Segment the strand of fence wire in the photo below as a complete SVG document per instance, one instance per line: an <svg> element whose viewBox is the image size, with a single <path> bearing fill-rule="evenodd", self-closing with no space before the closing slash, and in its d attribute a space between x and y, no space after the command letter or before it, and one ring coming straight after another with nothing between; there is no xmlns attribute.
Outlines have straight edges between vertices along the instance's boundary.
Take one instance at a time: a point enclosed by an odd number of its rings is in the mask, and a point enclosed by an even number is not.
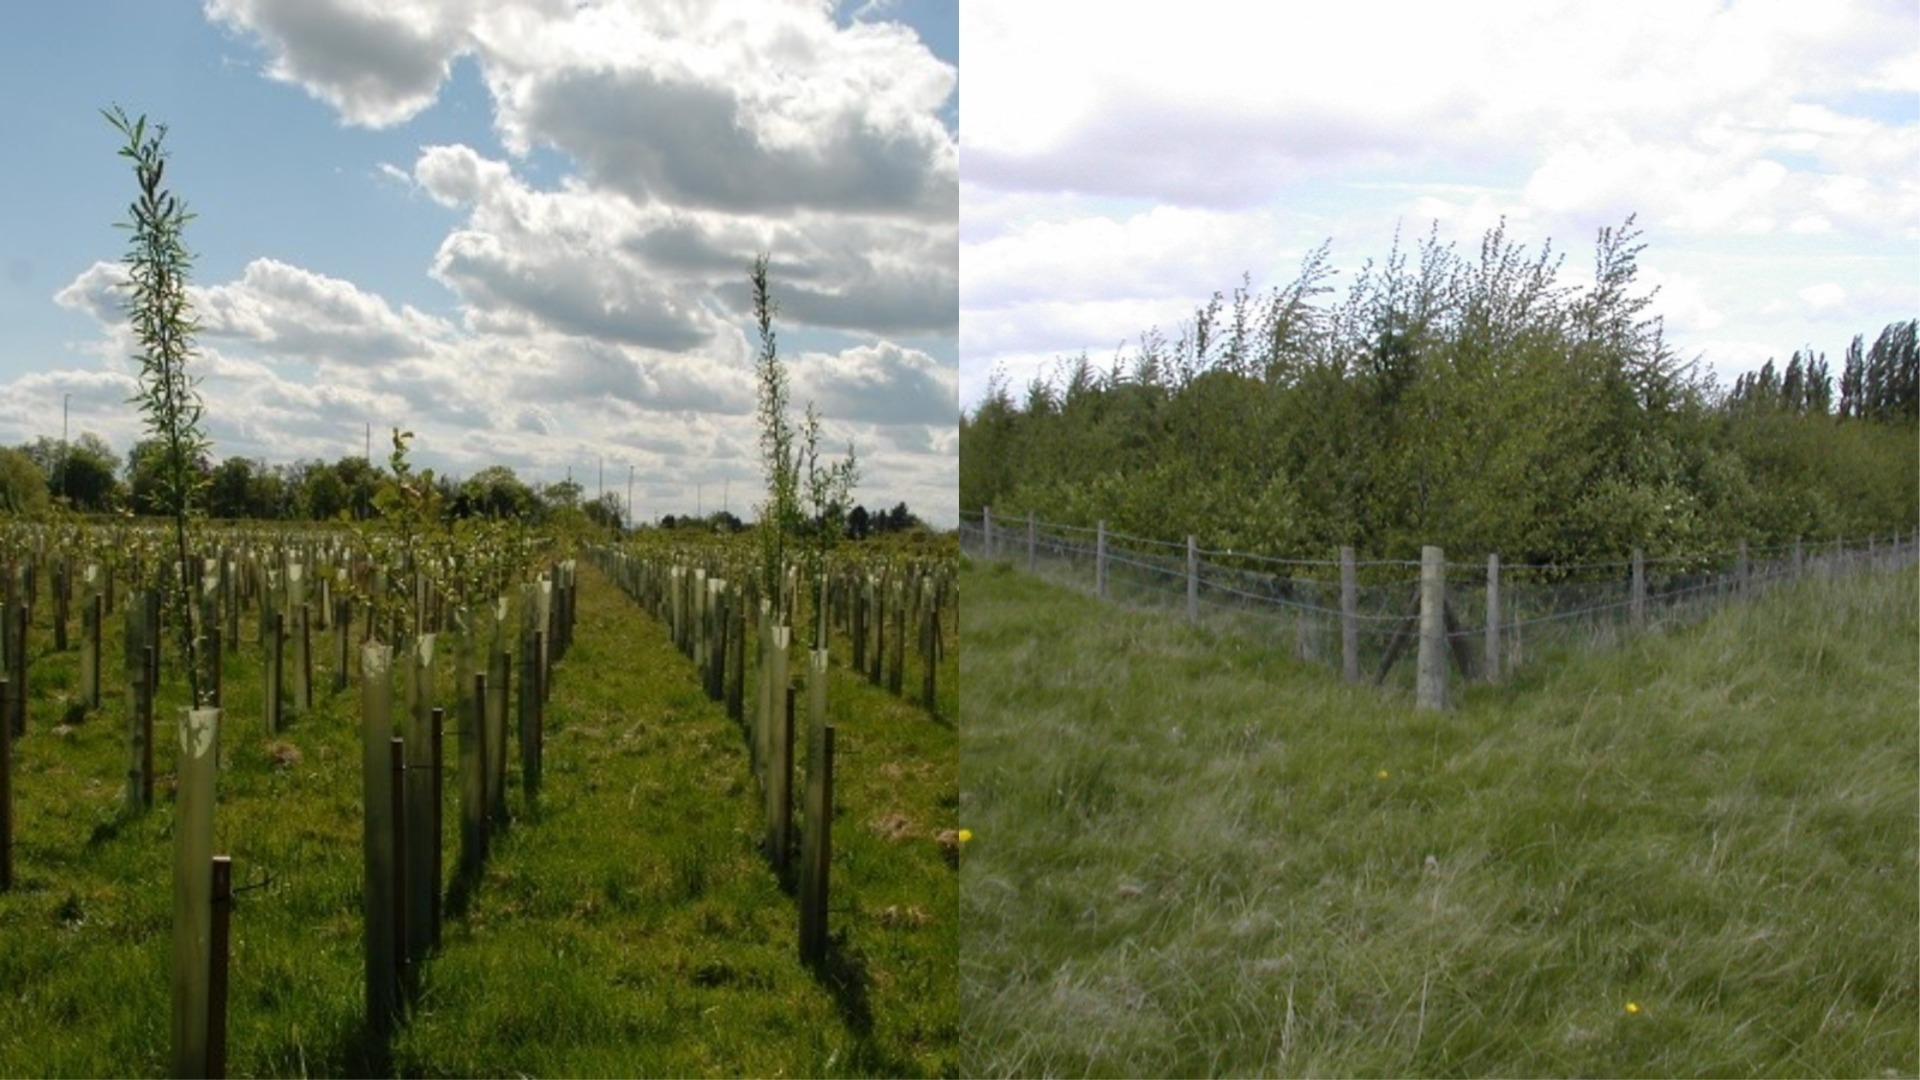
<svg viewBox="0 0 1920 1080"><path fill-rule="evenodd" d="M1043 576L1129 606L1178 612L1199 623L1233 623L1248 633L1283 640L1297 656L1384 681L1418 616L1418 577L1403 573L1419 560L1280 558L1253 553L1224 551L1036 519L996 521L984 514L961 515L961 547L971 555L1003 560ZM1916 538L1911 534L1848 544L1842 541L1746 546L1650 558L1500 566L1493 632L1489 632L1488 563L1447 562L1447 637L1459 641L1479 670L1510 672L1534 656L1559 648L1611 647L1631 632L1666 629L1694 621L1725 603L1813 573L1832 575L1872 566L1891 568L1916 561Z"/></svg>

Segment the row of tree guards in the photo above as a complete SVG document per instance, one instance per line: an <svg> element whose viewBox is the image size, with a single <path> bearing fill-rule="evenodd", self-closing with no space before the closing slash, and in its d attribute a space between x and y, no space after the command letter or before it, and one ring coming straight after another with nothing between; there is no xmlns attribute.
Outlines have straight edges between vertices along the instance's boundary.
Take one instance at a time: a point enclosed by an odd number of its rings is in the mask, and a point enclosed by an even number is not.
<svg viewBox="0 0 1920 1080"><path fill-rule="evenodd" d="M791 612L776 612L750 579L744 583L709 575L707 568L634 557L627 553L598 548L595 554L604 572L631 598L666 625L675 646L697 666L708 698L723 703L728 716L742 727L764 803L764 852L783 885L797 888L799 900L798 952L810 965L826 958L835 729L827 720L826 649L809 651L807 755L798 862L793 859L793 810L795 687L787 668L792 641ZM751 711L746 704L746 659L751 624L756 682ZM793 596L794 571L789 567L787 596Z"/></svg>
<svg viewBox="0 0 1920 1080"><path fill-rule="evenodd" d="M343 544L322 542L233 546L195 563L206 701L177 711L172 1040L174 1074L223 1076L228 922L234 893L230 860L211 851L222 728L221 657L239 647L240 610L256 607L265 678L262 728L272 734L314 705L312 632L333 632L333 689L346 688L352 639L359 630L365 763L367 999L371 1029L385 1036L402 1013L419 964L437 944L443 893L441 835L443 710L432 702L435 644L451 624L456 675L462 827L459 872L470 886L477 881L492 834L507 823L510 692L518 666L517 744L525 799L535 799L541 780L544 713L552 666L572 641L575 566L567 561L519 590L520 633L511 638L508 597L466 608L450 607L424 571L404 563L399 570L413 581L412 604L365 604L365 620L356 620L352 596L388 597L387 569ZM0 738L0 890L13 887L12 740L26 733L29 634L46 579L53 651L68 650L76 565L80 565L80 695L87 710L101 704L105 624L122 599L127 710L125 800L137 810L152 807L156 769L154 731L166 636L165 579L181 569L161 562L157 586L117 596L112 565L76 560L40 546L0 567L0 708L8 738ZM401 641L404 713L394 723L391 678L395 650L379 638ZM318 555L318 573L299 559Z"/></svg>
<svg viewBox="0 0 1920 1080"><path fill-rule="evenodd" d="M363 837L366 1002L370 1029L383 1042L404 1017L418 988L421 965L439 947L445 893L442 812L445 799L445 709L434 703L435 663L441 635L430 631L397 648L373 640L361 647L361 704L364 800ZM452 637L455 670L460 843L456 872L460 890L470 893L478 884L493 839L509 822L506 783L511 743L518 751L524 801L532 807L542 785L545 707L550 695L552 665L564 655L573 640L576 566L567 560L538 581L521 586L518 641L509 637L507 597L463 614ZM400 667L401 708L394 708L395 659Z"/></svg>
<svg viewBox="0 0 1920 1080"><path fill-rule="evenodd" d="M594 554L603 571L628 595L667 626L672 641L699 669L705 691L741 728L764 805L764 852L781 881L799 893L799 956L809 964L823 961L826 952L835 728L828 718L829 651L823 634L820 647L804 651L807 678L797 683L790 671L795 599L800 593L797 568L788 566L783 594L789 599L785 610L776 610L750 573L728 579L716 554L704 565L601 548ZM904 690L904 658L911 625L922 670L921 701L930 712L936 710L935 672L944 650L940 630L941 607L952 586L931 567L914 566L873 575L845 569L824 582L825 610L814 614L851 636L853 670L898 695ZM806 695L805 761L797 850L794 809L796 698ZM747 687L748 649L752 648L753 696L749 707Z"/></svg>
<svg viewBox="0 0 1920 1080"><path fill-rule="evenodd" d="M1448 709L1450 669L1464 679L1497 682L1502 678L1502 658L1510 652L1504 635L1517 628L1503 597L1503 568L1499 554L1487 555L1481 591L1486 613L1478 630L1467 630L1448 589L1448 561L1441 547L1423 546L1415 600L1404 616L1363 615L1357 602L1359 565L1354 547L1339 548L1339 608L1325 614L1339 623L1341 671L1346 681L1382 684L1411 643L1415 648L1415 705L1428 710ZM1851 558L1866 566L1890 566L1912 561L1920 547L1920 534L1866 540L1862 548L1849 549L1843 540L1817 545L1796 540L1791 546L1771 551L1772 561L1759 566L1744 539L1737 544L1731 570L1715 587L1736 597L1747 597L1763 582L1796 577L1816 568L1829 572ZM991 509L981 514L980 549L987 558L1024 559L1029 573L1035 570L1041 549L1040 524L1032 513L1012 527L996 524ZM1628 576L1624 599L1570 614L1621 608L1631 630L1646 629L1655 597L1649 594L1647 557L1636 547L1625 566ZM1195 537L1186 538L1184 571L1160 572L1184 577L1187 621L1199 621L1202 566ZM1392 628L1377 670L1369 676L1362 673L1360 640L1361 622L1385 623ZM1100 599L1110 599L1110 536L1103 521L1093 531L1093 590ZM1469 639L1477 634L1485 636L1477 664ZM1295 620L1304 642L1308 621L1304 615Z"/></svg>

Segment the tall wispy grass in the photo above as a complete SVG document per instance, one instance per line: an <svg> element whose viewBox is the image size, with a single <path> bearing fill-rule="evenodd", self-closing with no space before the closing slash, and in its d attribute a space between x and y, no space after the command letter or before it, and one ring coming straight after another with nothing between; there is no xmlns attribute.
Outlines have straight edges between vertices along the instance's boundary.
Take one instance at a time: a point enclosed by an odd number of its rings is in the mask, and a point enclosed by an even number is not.
<svg viewBox="0 0 1920 1080"><path fill-rule="evenodd" d="M964 1065L976 1075L1188 1074L1525 1075L1913 1075L1918 1068L1920 851L1916 583L1911 572L1791 586L1687 630L1527 672L1514 686L1470 689L1454 713L1426 715L1283 657L1264 643L1122 611L996 566L965 575L961 818L975 833L962 865Z"/></svg>

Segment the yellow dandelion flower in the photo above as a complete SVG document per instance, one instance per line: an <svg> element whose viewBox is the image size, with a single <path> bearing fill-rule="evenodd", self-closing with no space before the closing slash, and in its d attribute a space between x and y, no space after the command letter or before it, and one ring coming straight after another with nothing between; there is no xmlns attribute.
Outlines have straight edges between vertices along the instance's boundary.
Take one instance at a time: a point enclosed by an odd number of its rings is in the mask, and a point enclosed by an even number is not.
<svg viewBox="0 0 1920 1080"><path fill-rule="evenodd" d="M1389 774L1388 770L1384 769L1380 769L1376 774L1377 779L1384 779L1388 778Z"/></svg>
<svg viewBox="0 0 1920 1080"><path fill-rule="evenodd" d="M1630 1015L1637 1015L1641 1010L1639 1005L1635 1002L1630 1001L1625 1004L1625 1012Z"/></svg>
<svg viewBox="0 0 1920 1080"><path fill-rule="evenodd" d="M958 838L960 843L964 844L968 842L972 839L973 835L970 829L963 828L958 831Z"/></svg>

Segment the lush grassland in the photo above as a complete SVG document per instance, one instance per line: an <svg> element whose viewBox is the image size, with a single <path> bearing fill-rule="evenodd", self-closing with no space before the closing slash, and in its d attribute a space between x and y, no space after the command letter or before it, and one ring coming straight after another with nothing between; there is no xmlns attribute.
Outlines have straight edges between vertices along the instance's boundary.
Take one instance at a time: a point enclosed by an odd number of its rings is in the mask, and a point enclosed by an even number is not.
<svg viewBox="0 0 1920 1080"><path fill-rule="evenodd" d="M759 804L742 737L656 623L584 563L575 646L555 669L541 797L529 806L514 769L507 794L516 820L496 842L482 880L448 912L441 951L427 961L414 1014L388 1048L368 1044L363 1022L358 694L317 695L316 709L273 737L263 730L254 646L230 662L215 850L233 854L237 881L272 880L239 899L234 921L229 1067L232 1075L747 1075L946 1074L957 1072L957 875L934 838L957 819L954 729L835 668L831 705L840 734L832 962L818 973L797 962L797 905L759 855ZM0 1075L153 1075L167 1070L172 810L164 789L147 815L121 811L122 719L116 647L103 710L84 715L69 705L77 684L77 652L51 653L42 635L34 651L30 733L16 744L16 889L0 896ZM457 783L447 783L447 880L458 850ZM172 768L171 736L155 740L159 771ZM448 760L458 759L450 721Z"/></svg>
<svg viewBox="0 0 1920 1080"><path fill-rule="evenodd" d="M963 818L974 834L961 867L963 1064L974 1075L1914 1075L1920 1067L1920 753L1917 594L1913 572L1794 585L1681 632L1531 669L1516 685L1460 693L1456 712L1432 715L1286 659L1286 649L1110 607L993 565L963 571Z"/></svg>

